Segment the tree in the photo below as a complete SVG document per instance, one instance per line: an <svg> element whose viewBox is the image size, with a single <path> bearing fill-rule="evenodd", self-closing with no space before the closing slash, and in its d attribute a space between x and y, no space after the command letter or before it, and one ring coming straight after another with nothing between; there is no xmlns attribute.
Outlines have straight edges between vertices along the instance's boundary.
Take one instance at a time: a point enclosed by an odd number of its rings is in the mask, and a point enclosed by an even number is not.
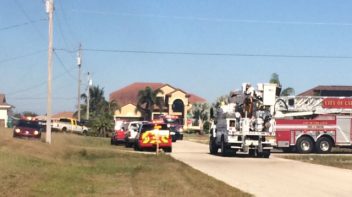
<svg viewBox="0 0 352 197"><path fill-rule="evenodd" d="M25 111L21 113L16 113L15 112L14 117L18 118L25 117L34 117L38 116L38 114L34 112L26 111Z"/></svg>
<svg viewBox="0 0 352 197"><path fill-rule="evenodd" d="M159 89L155 90L148 86L148 87L139 91L138 94L137 108L136 110L141 112L143 117L144 117L144 120L151 120L152 117L151 117L154 110L154 108L156 105L159 109L161 113L165 104L163 99L157 97L157 96L159 93L163 93L163 91Z"/></svg>
<svg viewBox="0 0 352 197"><path fill-rule="evenodd" d="M273 73L271 76L270 81L268 82L272 83L277 84L279 88L280 92L281 90L280 95L283 96L287 96L294 95L295 93L295 92L294 88L290 87L288 87L284 89L281 91L282 86L279 79L279 75L277 73Z"/></svg>
<svg viewBox="0 0 352 197"><path fill-rule="evenodd" d="M209 120L209 105L206 103L195 103L194 105L193 103L192 109L193 119L197 120L196 121L196 125L199 125L201 129L202 132L203 128L203 123Z"/></svg>
<svg viewBox="0 0 352 197"><path fill-rule="evenodd" d="M113 126L114 113L119 107L118 103L114 101L107 101L104 96L104 89L97 86L93 86L89 88L90 97L89 102L90 107L89 114L90 118L88 124L94 131L96 136L107 136L108 133L113 131ZM88 99L86 94L81 94L81 99L86 103L81 105L81 113L84 117L87 112L86 109Z"/></svg>
<svg viewBox="0 0 352 197"><path fill-rule="evenodd" d="M286 96L295 95L295 90L293 88L289 87L287 89L286 87L283 91L282 89L281 96Z"/></svg>
<svg viewBox="0 0 352 197"><path fill-rule="evenodd" d="M281 84L279 79L279 75L276 73L272 73L271 77L269 82L272 83L276 84L281 87Z"/></svg>

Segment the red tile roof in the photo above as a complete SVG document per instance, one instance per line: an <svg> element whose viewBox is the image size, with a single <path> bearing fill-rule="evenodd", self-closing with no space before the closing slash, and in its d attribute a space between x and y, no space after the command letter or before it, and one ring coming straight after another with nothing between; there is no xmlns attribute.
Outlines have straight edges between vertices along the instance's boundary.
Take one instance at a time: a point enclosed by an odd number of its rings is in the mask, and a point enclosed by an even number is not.
<svg viewBox="0 0 352 197"><path fill-rule="evenodd" d="M62 112L52 115L53 120L54 119L63 118L74 118L74 112Z"/></svg>
<svg viewBox="0 0 352 197"><path fill-rule="evenodd" d="M207 102L205 99L198 96L194 94L189 93L189 103L203 103Z"/></svg>
<svg viewBox="0 0 352 197"><path fill-rule="evenodd" d="M161 88L169 84L159 83L154 83L136 82L116 91L112 92L110 95L110 101L114 100L117 101L120 106L124 106L128 104L130 104L137 105L138 99L138 94L139 90L146 89L144 88L149 87L155 90ZM189 98L190 103L201 102L206 102L206 100L198 96L191 94L190 95L191 97ZM177 90L184 91L179 89L174 88Z"/></svg>
<svg viewBox="0 0 352 197"><path fill-rule="evenodd" d="M352 91L352 86L339 86L335 85L329 86L320 85L299 94L298 96L314 96L321 91Z"/></svg>
<svg viewBox="0 0 352 197"><path fill-rule="evenodd" d="M144 88L149 87L155 90L165 85L161 83L146 83L136 82L116 91L112 92L110 95L110 101L114 100L117 101L119 106L124 106L128 104L131 104L136 105L138 100L138 94L139 90L146 89Z"/></svg>

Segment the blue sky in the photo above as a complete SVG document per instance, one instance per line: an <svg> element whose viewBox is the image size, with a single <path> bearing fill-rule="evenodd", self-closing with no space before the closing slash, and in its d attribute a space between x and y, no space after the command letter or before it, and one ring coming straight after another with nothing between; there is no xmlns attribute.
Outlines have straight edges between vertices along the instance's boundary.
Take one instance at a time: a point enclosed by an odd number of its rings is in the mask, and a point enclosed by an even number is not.
<svg viewBox="0 0 352 197"><path fill-rule="evenodd" d="M94 84L104 88L106 95L133 82L163 82L203 97L212 102L218 97L240 87L241 82L249 82L253 84L260 82L267 82L273 72L277 72L284 87L294 87L298 93L318 85L351 85L352 62L352 2L348 0L264 0L140 0L136 1L124 0L54 0L55 5L54 22L54 47L58 55L54 56L53 107L54 112L75 110L77 91L77 69L75 55L80 42L84 49L139 51L179 52L221 54L268 55L286 55L295 57L232 56L163 54L150 54L102 52L83 50L82 81L82 92L86 90L86 72L92 73ZM17 112L32 111L42 114L46 112L46 98L48 25L43 0L0 0L0 92L6 94L8 103L14 105ZM295 56L308 56L351 57L347 58L304 58Z"/></svg>

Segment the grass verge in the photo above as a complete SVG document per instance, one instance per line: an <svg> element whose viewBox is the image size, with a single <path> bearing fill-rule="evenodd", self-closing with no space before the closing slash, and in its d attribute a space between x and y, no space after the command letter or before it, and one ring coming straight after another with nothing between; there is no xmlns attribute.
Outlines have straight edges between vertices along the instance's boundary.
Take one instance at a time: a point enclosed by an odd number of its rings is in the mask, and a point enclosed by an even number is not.
<svg viewBox="0 0 352 197"><path fill-rule="evenodd" d="M110 139L87 137L70 134L53 133L51 146L38 140L12 139L11 129L0 129L0 196L125 196L220 196L250 196L250 195L227 185L195 170L184 164L175 160L167 155L156 156L152 154L141 154L128 152L132 149L127 149L121 146L110 146Z"/></svg>
<svg viewBox="0 0 352 197"><path fill-rule="evenodd" d="M279 156L286 159L298 160L299 161L328 166L335 167L352 170L352 155L290 155L286 156Z"/></svg>

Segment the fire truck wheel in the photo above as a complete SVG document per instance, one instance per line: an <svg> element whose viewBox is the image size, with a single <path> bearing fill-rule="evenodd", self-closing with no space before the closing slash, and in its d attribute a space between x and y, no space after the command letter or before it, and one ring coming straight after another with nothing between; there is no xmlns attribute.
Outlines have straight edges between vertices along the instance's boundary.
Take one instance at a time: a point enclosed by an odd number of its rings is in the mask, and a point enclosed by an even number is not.
<svg viewBox="0 0 352 197"><path fill-rule="evenodd" d="M209 146L210 154L214 154L213 155L217 154L218 150L218 146L216 145L215 138L211 136L209 140Z"/></svg>
<svg viewBox="0 0 352 197"><path fill-rule="evenodd" d="M314 144L313 146L313 141L311 140L312 139L306 136L302 136L304 137L300 137L297 141L297 144L296 144L298 152L301 153L311 153L313 150Z"/></svg>
<svg viewBox="0 0 352 197"><path fill-rule="evenodd" d="M325 137L322 137L318 139L316 143L316 149L318 153L327 153L331 152L331 151L333 144L331 140L329 138Z"/></svg>

